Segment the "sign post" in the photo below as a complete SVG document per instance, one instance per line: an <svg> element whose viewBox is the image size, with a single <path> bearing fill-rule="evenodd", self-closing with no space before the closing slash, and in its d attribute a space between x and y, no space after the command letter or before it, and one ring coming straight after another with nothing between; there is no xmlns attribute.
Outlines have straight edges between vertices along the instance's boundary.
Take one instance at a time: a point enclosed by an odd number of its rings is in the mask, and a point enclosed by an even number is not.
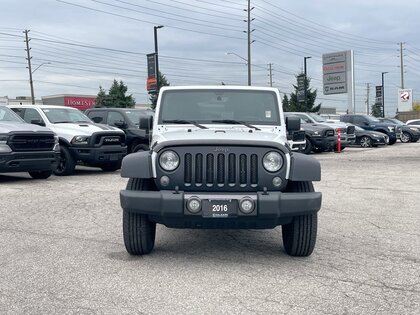
<svg viewBox="0 0 420 315"><path fill-rule="evenodd" d="M147 90L149 93L152 92L157 92L157 69L156 65L157 59L157 55L156 53L152 53L147 55L147 66L148 70L147 85Z"/></svg>
<svg viewBox="0 0 420 315"><path fill-rule="evenodd" d="M398 104L397 108L398 112L402 112L409 111L413 110L412 90L413 89L399 89L398 92Z"/></svg>

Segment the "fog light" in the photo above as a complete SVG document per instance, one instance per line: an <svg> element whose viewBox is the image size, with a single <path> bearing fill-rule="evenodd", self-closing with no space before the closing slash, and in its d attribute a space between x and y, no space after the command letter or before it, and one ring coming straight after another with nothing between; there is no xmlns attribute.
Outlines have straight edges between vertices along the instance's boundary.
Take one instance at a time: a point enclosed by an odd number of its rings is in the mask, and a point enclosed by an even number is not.
<svg viewBox="0 0 420 315"><path fill-rule="evenodd" d="M254 202L251 198L247 197L245 197L240 200L239 205L240 211L244 213L244 214L248 214L251 213L254 209Z"/></svg>
<svg viewBox="0 0 420 315"><path fill-rule="evenodd" d="M160 184L163 186L168 186L170 182L170 180L168 176L162 176L160 179Z"/></svg>
<svg viewBox="0 0 420 315"><path fill-rule="evenodd" d="M280 187L282 183L282 179L279 177L274 177L272 181L273 186L278 187Z"/></svg>
<svg viewBox="0 0 420 315"><path fill-rule="evenodd" d="M190 212L194 213L198 213L201 209L201 200L197 197L192 197L188 199L187 204L187 208Z"/></svg>

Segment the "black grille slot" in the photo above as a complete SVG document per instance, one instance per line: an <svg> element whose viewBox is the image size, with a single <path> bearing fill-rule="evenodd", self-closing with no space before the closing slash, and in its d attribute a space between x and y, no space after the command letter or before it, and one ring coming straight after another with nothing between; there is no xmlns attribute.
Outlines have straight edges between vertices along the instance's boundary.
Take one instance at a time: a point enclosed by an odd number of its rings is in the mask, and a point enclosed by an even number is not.
<svg viewBox="0 0 420 315"><path fill-rule="evenodd" d="M231 153L228 157L228 183L230 184L234 184L236 181L236 158L235 154Z"/></svg>
<svg viewBox="0 0 420 315"><path fill-rule="evenodd" d="M225 180L225 158L224 154L218 154L217 159L217 183L220 184L224 184Z"/></svg>
<svg viewBox="0 0 420 315"><path fill-rule="evenodd" d="M184 179L185 183L191 184L192 178L192 155L190 154L186 154L185 157L184 165L185 169L184 174Z"/></svg>
<svg viewBox="0 0 420 315"><path fill-rule="evenodd" d="M240 184L243 185L247 183L247 157L245 154L241 154L239 160L239 170Z"/></svg>
<svg viewBox="0 0 420 315"><path fill-rule="evenodd" d="M259 182L259 162L258 154L230 153L184 153L183 160L184 171L183 176L185 185L197 187L208 187L217 186L219 187L228 186L232 188L243 188L249 185L256 187Z"/></svg>
<svg viewBox="0 0 420 315"><path fill-rule="evenodd" d="M203 180L203 156L202 154L198 154L196 155L195 168L195 179L196 183L201 184L202 184Z"/></svg>
<svg viewBox="0 0 420 315"><path fill-rule="evenodd" d="M252 154L251 156L251 160L250 179L252 185L253 185L257 184L258 180L258 159L256 154Z"/></svg>
<svg viewBox="0 0 420 315"><path fill-rule="evenodd" d="M328 130L325 132L325 136L334 136L334 130Z"/></svg>
<svg viewBox="0 0 420 315"><path fill-rule="evenodd" d="M12 150L20 152L25 151L48 151L53 149L55 142L53 135L36 135L29 134L25 135L14 135L9 139L8 143Z"/></svg>
<svg viewBox="0 0 420 315"><path fill-rule="evenodd" d="M214 180L214 155L212 154L208 154L206 158L206 167L207 165L206 174L206 183L209 184L213 184Z"/></svg>

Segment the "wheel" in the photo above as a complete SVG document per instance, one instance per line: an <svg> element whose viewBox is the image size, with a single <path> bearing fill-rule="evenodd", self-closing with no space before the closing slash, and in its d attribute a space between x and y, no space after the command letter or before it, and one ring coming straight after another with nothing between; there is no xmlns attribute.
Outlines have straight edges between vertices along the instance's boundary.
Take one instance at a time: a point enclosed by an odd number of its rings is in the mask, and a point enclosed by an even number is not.
<svg viewBox="0 0 420 315"><path fill-rule="evenodd" d="M123 234L125 247L128 253L132 255L143 255L148 254L154 249L156 230L156 223L149 220L147 215L139 214L130 212L129 209L123 209ZM143 191L152 190L152 184L150 180L138 179L129 179L127 186L127 190L132 190Z"/></svg>
<svg viewBox="0 0 420 315"><path fill-rule="evenodd" d="M315 246L317 234L317 213L314 214L298 216L294 217L291 223L282 226L282 235L284 248L287 254L291 256L309 256L313 251ZM306 182L289 182L286 192L313 192L314 190L312 182L308 181Z"/></svg>
<svg viewBox="0 0 420 315"><path fill-rule="evenodd" d="M117 170L121 167L121 163L119 162L115 163L111 163L103 165L100 167L103 171L108 172L113 172Z"/></svg>
<svg viewBox="0 0 420 315"><path fill-rule="evenodd" d="M404 131L403 131L401 135L401 139L400 139L402 143L407 143L412 141L411 135L408 132Z"/></svg>
<svg viewBox="0 0 420 315"><path fill-rule="evenodd" d="M313 148L313 146L310 140L308 139L310 138L306 138L306 143L305 148L306 149L302 150L302 153L306 154L310 154Z"/></svg>
<svg viewBox="0 0 420 315"><path fill-rule="evenodd" d="M72 174L75 170L76 162L73 157L72 157L68 148L67 146L61 145L60 148L60 161L55 171L54 169L54 174L58 176L63 176Z"/></svg>
<svg viewBox="0 0 420 315"><path fill-rule="evenodd" d="M34 171L28 172L31 177L35 179L45 179L49 178L52 174L52 171L50 170L46 171Z"/></svg>
<svg viewBox="0 0 420 315"><path fill-rule="evenodd" d="M150 147L145 144L137 144L137 145L133 147L132 152L132 153L144 151L148 151Z"/></svg>
<svg viewBox="0 0 420 315"><path fill-rule="evenodd" d="M360 142L360 146L364 148L371 147L372 145L372 140L371 138L367 136L363 136L362 138L361 136Z"/></svg>
<svg viewBox="0 0 420 315"><path fill-rule="evenodd" d="M396 139L391 140L390 138L388 145L392 145L396 143Z"/></svg>

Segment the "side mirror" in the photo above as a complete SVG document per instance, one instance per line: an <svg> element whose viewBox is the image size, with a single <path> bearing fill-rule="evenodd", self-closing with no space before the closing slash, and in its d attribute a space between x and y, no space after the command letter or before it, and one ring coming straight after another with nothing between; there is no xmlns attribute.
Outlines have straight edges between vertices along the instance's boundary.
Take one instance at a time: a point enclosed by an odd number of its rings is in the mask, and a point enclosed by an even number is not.
<svg viewBox="0 0 420 315"><path fill-rule="evenodd" d="M141 116L139 122L139 129L143 129L149 131L152 129L153 125L153 116Z"/></svg>
<svg viewBox="0 0 420 315"><path fill-rule="evenodd" d="M300 130L301 126L301 122L299 117L286 117L286 128L288 132L291 132Z"/></svg>
<svg viewBox="0 0 420 315"><path fill-rule="evenodd" d="M45 122L39 119L33 119L32 121L31 119L31 124L33 124L41 126L46 126Z"/></svg>
<svg viewBox="0 0 420 315"><path fill-rule="evenodd" d="M117 120L119 121L114 121L114 126L115 126L122 129L127 128L127 126L126 122L125 122L121 120Z"/></svg>

